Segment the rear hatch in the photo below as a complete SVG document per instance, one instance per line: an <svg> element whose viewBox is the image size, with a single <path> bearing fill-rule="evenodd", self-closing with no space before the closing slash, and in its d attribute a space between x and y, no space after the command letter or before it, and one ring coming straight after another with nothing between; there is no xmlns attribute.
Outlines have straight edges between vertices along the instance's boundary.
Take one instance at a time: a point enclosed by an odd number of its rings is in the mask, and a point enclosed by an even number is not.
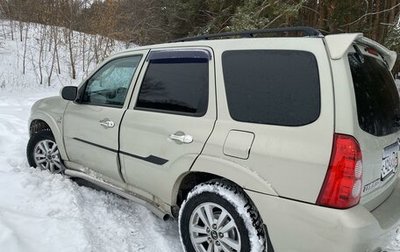
<svg viewBox="0 0 400 252"><path fill-rule="evenodd" d="M352 48L348 51L348 59L354 88L355 104L357 111L358 122L355 128L354 134L359 143L362 152L363 168L363 179L362 198L361 203L371 210L380 205L391 193L398 177L397 173L398 169L398 159L400 144L400 101L399 96L389 65L377 50L370 46L359 44L354 44Z"/></svg>

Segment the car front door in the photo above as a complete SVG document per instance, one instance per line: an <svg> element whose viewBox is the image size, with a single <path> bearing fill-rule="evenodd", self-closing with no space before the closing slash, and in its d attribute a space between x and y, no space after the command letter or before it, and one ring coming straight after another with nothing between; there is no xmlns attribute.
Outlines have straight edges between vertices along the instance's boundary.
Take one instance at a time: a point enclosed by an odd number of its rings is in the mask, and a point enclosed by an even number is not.
<svg viewBox="0 0 400 252"><path fill-rule="evenodd" d="M85 172L89 173L94 172L102 175L102 178L111 182L119 182L123 181L120 175L118 152L119 139L118 134L120 122L124 112L128 105L130 96L126 97L131 93L137 74L137 69L143 62L144 55L140 53L134 55L126 56L110 60L97 70L85 83L79 90L78 99L74 102L69 103L64 114L64 140L69 161L80 165L86 168Z"/></svg>
<svg viewBox="0 0 400 252"><path fill-rule="evenodd" d="M121 141L120 150L122 171L128 184L134 186L141 192L145 191L147 197L156 196L152 201L170 202L173 185L179 176L188 171L205 144L212 131L216 118L214 67L211 48L192 48L182 49L174 49L151 50L144 66L145 70L139 78L141 85L135 88L131 104L124 117L121 127Z"/></svg>

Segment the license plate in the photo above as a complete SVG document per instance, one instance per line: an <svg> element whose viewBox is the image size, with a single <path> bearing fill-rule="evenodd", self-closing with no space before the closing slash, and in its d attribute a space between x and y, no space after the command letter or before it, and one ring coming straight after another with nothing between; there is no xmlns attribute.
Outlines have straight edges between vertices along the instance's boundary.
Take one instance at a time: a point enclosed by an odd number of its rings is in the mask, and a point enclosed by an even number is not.
<svg viewBox="0 0 400 252"><path fill-rule="evenodd" d="M384 148L384 152L382 160L381 177L381 181L385 180L387 178L391 175L396 173L398 166L398 161L399 143L397 142L393 144Z"/></svg>

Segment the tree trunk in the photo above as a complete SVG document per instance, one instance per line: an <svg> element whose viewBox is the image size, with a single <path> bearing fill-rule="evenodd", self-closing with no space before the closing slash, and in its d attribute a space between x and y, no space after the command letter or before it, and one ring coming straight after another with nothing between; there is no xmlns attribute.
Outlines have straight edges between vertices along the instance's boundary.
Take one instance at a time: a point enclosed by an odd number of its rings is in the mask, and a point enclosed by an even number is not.
<svg viewBox="0 0 400 252"><path fill-rule="evenodd" d="M73 31L70 29L68 29L67 40L68 44L69 54L71 69L72 79L76 79L76 72L74 56L73 51L73 47L72 43L73 43L72 39L73 35Z"/></svg>
<svg viewBox="0 0 400 252"><path fill-rule="evenodd" d="M85 70L85 66L86 52L86 35L84 32L83 36L82 45L82 71L84 74Z"/></svg>
<svg viewBox="0 0 400 252"><path fill-rule="evenodd" d="M19 30L20 38L20 42L23 42L23 31L24 25L22 21L17 22L19 23Z"/></svg>
<svg viewBox="0 0 400 252"><path fill-rule="evenodd" d="M10 20L10 24L11 36L11 40L14 40L14 21L12 20Z"/></svg>
<svg viewBox="0 0 400 252"><path fill-rule="evenodd" d="M380 32L379 26L380 22L380 18L381 16L379 12L381 9L381 0L377 0L376 5L376 10L377 14L375 16L374 29L373 27L374 33L373 39L377 41L379 40Z"/></svg>
<svg viewBox="0 0 400 252"><path fill-rule="evenodd" d="M25 28L25 34L24 43L23 60L23 73L25 76L26 72L26 60L27 46L28 34L29 28L29 24L27 24Z"/></svg>

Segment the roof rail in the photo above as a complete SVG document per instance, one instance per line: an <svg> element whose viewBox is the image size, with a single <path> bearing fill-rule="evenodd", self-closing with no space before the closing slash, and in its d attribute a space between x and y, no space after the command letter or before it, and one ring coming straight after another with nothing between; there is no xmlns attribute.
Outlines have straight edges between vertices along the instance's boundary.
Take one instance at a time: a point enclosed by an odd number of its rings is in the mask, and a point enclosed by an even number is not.
<svg viewBox="0 0 400 252"><path fill-rule="evenodd" d="M267 29L253 30L238 32L229 32L213 34L182 38L171 41L169 42L179 42L194 41L201 40L218 39L222 38L235 37L247 38L256 37L253 35L262 34L282 34L289 35L286 33L300 33L304 36L317 37L323 37L323 35L320 31L316 29L311 27L306 27L301 26L297 27L275 28Z"/></svg>

